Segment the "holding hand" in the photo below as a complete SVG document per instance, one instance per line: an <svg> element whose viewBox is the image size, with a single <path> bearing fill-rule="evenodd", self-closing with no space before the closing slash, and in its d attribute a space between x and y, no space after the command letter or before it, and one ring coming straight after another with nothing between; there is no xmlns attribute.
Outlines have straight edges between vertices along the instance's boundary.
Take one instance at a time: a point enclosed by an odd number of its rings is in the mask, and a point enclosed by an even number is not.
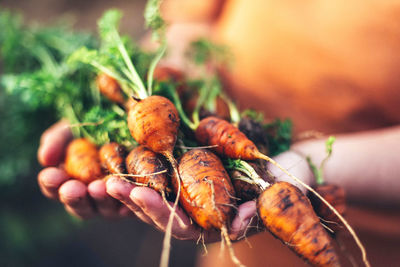
<svg viewBox="0 0 400 267"><path fill-rule="evenodd" d="M38 151L38 159L41 165L45 167L38 175L38 183L43 194L48 198L58 200L63 203L67 211L73 215L80 218L85 219L92 217L98 213L107 218L111 218L129 216L131 213L128 208L122 205L107 194L104 180L95 180L87 185L79 181L69 177L62 167L62 162L66 147L73 137L68 125L65 121L59 121L43 133Z"/></svg>
<svg viewBox="0 0 400 267"><path fill-rule="evenodd" d="M65 149L73 137L67 123L62 121L57 123L43 133L38 153L38 158L41 165L46 167L38 174L38 183L43 194L48 198L58 200L63 203L67 211L73 215L83 219L91 218L98 213L107 218L111 218L129 216L132 212L144 222L164 231L171 211L166 205L159 193L152 189L131 184L115 176L110 177L107 181L101 180L95 180L87 185L80 181L70 178L64 170L62 164ZM256 232L254 227L257 223L255 201L249 201L239 206L236 215L231 224L229 231L231 239L235 240L243 236ZM176 223L174 224L172 234L175 238L187 240L198 240L202 230L195 224L191 220L182 209L178 206ZM220 233L216 231L208 231L203 233L205 242L213 242L220 239ZM170 207L173 204L169 202Z"/></svg>

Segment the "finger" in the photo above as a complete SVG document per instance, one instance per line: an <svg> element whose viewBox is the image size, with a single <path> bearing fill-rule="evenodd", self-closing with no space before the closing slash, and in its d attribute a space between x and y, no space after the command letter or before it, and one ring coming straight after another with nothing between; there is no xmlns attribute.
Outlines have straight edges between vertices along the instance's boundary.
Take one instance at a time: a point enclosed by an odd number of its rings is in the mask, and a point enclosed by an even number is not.
<svg viewBox="0 0 400 267"><path fill-rule="evenodd" d="M110 196L106 191L106 186L104 180L99 179L94 181L89 184L87 189L90 197L94 200L96 208L101 215L108 218L114 218L119 217L119 211L121 204L115 199Z"/></svg>
<svg viewBox="0 0 400 267"><path fill-rule="evenodd" d="M165 231L169 218L171 213L169 208L166 205L159 193L152 189L144 187L135 187L131 192L130 197L135 204L141 208L146 215L152 219L155 225L163 231ZM175 217L172 227L172 235L176 238L184 240L195 240L199 237L200 233L200 229L194 224L193 224L189 218L179 206L176 209L176 214L179 218L181 222L179 222ZM167 203L171 206L174 204L169 202Z"/></svg>
<svg viewBox="0 0 400 267"><path fill-rule="evenodd" d="M121 218L128 217L134 217L135 215L127 206L123 205L121 205L118 212L120 218L121 216Z"/></svg>
<svg viewBox="0 0 400 267"><path fill-rule="evenodd" d="M109 195L118 200L128 207L137 217L146 223L151 224L149 225L154 225L153 221L145 214L143 213L142 209L135 204L130 198L129 196L133 188L137 187L136 186L125 181L120 178L115 176L112 176L107 179L106 184L106 191Z"/></svg>
<svg viewBox="0 0 400 267"><path fill-rule="evenodd" d="M63 156L65 148L68 143L73 137L67 122L61 121L54 125L44 132L41 138L40 146L38 150L38 159L39 163L43 166L54 166L59 164Z"/></svg>
<svg viewBox="0 0 400 267"><path fill-rule="evenodd" d="M230 229L230 236L231 240L235 240L244 235L248 229L249 226L252 219L255 218L256 214L256 202L254 201L249 201L242 204L238 207L238 212L236 216L232 222Z"/></svg>
<svg viewBox="0 0 400 267"><path fill-rule="evenodd" d="M90 202L89 197L87 191L87 186L83 183L77 180L69 180L62 185L59 190L59 197L61 202L65 205L67 210L71 213L81 218L85 219L94 216L95 212L93 205Z"/></svg>
<svg viewBox="0 0 400 267"><path fill-rule="evenodd" d="M59 194L58 194L60 186L69 179L68 175L62 170L54 167L50 167L42 170L38 175L38 183L41 190L44 195L49 198L53 199L57 199L59 198Z"/></svg>

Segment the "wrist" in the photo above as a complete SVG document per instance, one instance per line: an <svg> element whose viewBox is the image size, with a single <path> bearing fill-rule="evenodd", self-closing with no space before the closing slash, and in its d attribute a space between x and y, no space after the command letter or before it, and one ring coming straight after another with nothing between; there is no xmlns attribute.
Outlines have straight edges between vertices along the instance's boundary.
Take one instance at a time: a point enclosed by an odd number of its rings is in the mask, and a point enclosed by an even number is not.
<svg viewBox="0 0 400 267"><path fill-rule="evenodd" d="M273 159L285 168L289 172L307 184L312 186L315 182L312 171L310 169L305 157L300 153L294 150L290 150L280 154ZM290 183L296 186L305 193L306 189L297 182L285 174L279 168L275 166L271 163L268 163L268 169L276 179L276 181L285 181Z"/></svg>

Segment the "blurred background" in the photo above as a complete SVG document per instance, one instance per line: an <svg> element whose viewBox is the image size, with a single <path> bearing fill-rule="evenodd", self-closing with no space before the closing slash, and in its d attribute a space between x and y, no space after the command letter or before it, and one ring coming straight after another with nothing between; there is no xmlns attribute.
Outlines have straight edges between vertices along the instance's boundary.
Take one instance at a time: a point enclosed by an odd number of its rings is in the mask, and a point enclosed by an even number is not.
<svg viewBox="0 0 400 267"><path fill-rule="evenodd" d="M378 1L368 1L368 8L356 14L361 1L354 0L350 6L344 1L336 8L330 4L314 6L325 12L311 20L295 21L296 15L307 18L313 14L314 8L307 9L298 1L276 1L267 14L260 14L269 19L270 38L283 38L281 42L272 42L268 49L256 38L243 40L247 42L243 47L236 47L238 69L234 70L244 84L232 84L239 89L231 92L235 99L247 98L247 105L260 109L269 109L269 116L279 115L293 117L297 126L301 121L301 130L318 129L349 132L399 124L400 112L398 105L400 98L398 67L400 62L399 43L400 25L397 20L400 8L391 8L390 4L373 6ZM46 199L40 192L35 178L40 168L35 158L41 133L56 120L54 114L45 109L32 112L24 108L18 99L8 96L0 89L0 266L158 266L163 234L134 219L107 221L101 218L83 222L69 216L60 204ZM27 26L50 25L63 18L74 22L73 27L82 31L95 32L97 20L107 8L116 7L124 11L121 30L139 40L145 33L143 26L143 11L146 0L115 1L40 0L22 1L0 0L0 10L10 9L21 13ZM353 201L347 216L365 243L373 266L398 266L400 239L400 215L398 207L364 206ZM186 21L188 16L196 21L213 20L220 10L217 6L210 13L210 7L197 0L198 8L188 12L180 11L188 1L171 0L172 4L167 12L177 21ZM248 13L235 11L236 16L224 16L218 30L225 33L221 38L228 42L240 38L235 29L250 33L266 29L266 25L240 25L240 20ZM194 243L173 240L170 266L194 266L199 249ZM293 262L305 266L292 252L280 257L271 255L268 262L272 266ZM267 263L257 255L267 255L263 248L256 246L247 254L237 256L262 260L255 266L263 266ZM255 236L269 244L268 253L275 254L273 249L284 246L267 234ZM261 53L252 54L268 65L265 70L252 65L252 60L248 56L249 47ZM350 238L345 236L346 248L342 255L360 255ZM313 96L316 92L335 103L331 110L323 111L327 103ZM172 33L176 30L175 45L179 46L182 31L187 26L177 24ZM290 87L299 85L298 95L291 95ZM272 100L285 98L287 102L266 102L269 95ZM357 32L347 27L346 23L358 24ZM218 262L210 263L205 256L203 261L210 266L219 266ZM389 88L384 97L380 97L380 88ZM207 34L207 29L200 25L195 29ZM360 96L360 87L369 89L365 95ZM345 102L335 97L337 92L345 97ZM326 25L314 22L323 17ZM242 87L255 88L251 91L238 90ZM246 242L240 242L236 247L247 247ZM0 63L0 73L8 67ZM314 76L324 76L321 80L313 81ZM379 13L380 17L371 16L371 11ZM226 21L237 22L228 27ZM295 7L287 10L285 5ZM352 266L349 259L346 266ZM329 28L334 34L324 30ZM273 23L280 22L279 27ZM316 42L307 43L311 39ZM374 18L369 21L364 18Z"/></svg>

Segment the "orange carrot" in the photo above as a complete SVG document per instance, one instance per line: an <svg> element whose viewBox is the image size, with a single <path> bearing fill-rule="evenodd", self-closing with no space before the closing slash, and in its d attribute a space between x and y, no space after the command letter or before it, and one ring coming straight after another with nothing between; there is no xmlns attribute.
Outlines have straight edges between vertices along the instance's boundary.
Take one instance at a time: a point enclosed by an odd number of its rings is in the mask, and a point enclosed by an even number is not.
<svg viewBox="0 0 400 267"><path fill-rule="evenodd" d="M234 197L235 193L229 177L218 157L210 151L203 149L194 149L185 153L179 161L179 169L181 177L181 190L180 203L192 218L204 229L209 230L213 228L220 229L230 221L233 211L232 206L236 204ZM177 190L177 183L173 179L173 186Z"/></svg>
<svg viewBox="0 0 400 267"><path fill-rule="evenodd" d="M101 168L98 151L95 145L91 143L87 140L83 138L72 140L72 142L68 145L66 152L65 163L65 169L68 175L85 183L88 184L94 180L102 178L104 175Z"/></svg>
<svg viewBox="0 0 400 267"><path fill-rule="evenodd" d="M221 235L227 244L233 261L238 265L242 265L233 252L227 230L227 225L229 225L233 215L233 209L236 203L234 194L235 193L229 177L218 157L210 151L203 149L194 149L184 153L179 162L179 170L181 182L180 187L181 193L179 197L180 204L195 222L205 230L216 229L221 230ZM179 190L179 185L176 179L172 179L174 190Z"/></svg>
<svg viewBox="0 0 400 267"><path fill-rule="evenodd" d="M178 113L173 103L166 98L161 96L151 96L137 102L128 112L128 126L132 136L138 143L147 147L153 151L164 155L169 159L173 158L172 153L177 138L177 134L179 125L179 118Z"/></svg>
<svg viewBox="0 0 400 267"><path fill-rule="evenodd" d="M125 100L124 107L127 112L135 106L138 101L131 97L126 101Z"/></svg>
<svg viewBox="0 0 400 267"><path fill-rule="evenodd" d="M337 185L329 184L321 184L323 185L318 185L313 188L325 199L342 215L344 215L346 210L346 199L345 192L343 188ZM326 224L331 230L336 231L340 230L340 221L336 215L323 203L317 198L312 194L308 194L313 207L317 215L322 219L322 223Z"/></svg>
<svg viewBox="0 0 400 267"><path fill-rule="evenodd" d="M110 100L117 103L122 104L125 102L122 91L117 81L113 78L106 74L102 73L97 76L96 82L100 92Z"/></svg>
<svg viewBox="0 0 400 267"><path fill-rule="evenodd" d="M330 238L320 223L318 218L315 214L309 201L298 188L286 182L278 182L265 189L256 202L259 216L268 230L286 244L299 255L314 266L340 266L338 258L332 246Z"/></svg>
<svg viewBox="0 0 400 267"><path fill-rule="evenodd" d="M107 170L110 174L118 174L125 173L125 149L120 145L114 142L112 142L102 146L99 151L99 155L101 164L103 168L103 169Z"/></svg>
<svg viewBox="0 0 400 267"><path fill-rule="evenodd" d="M179 70L169 66L157 66L154 71L153 75L154 79L158 80L159 81L165 81L172 80L176 82L183 81L184 79L184 73Z"/></svg>
<svg viewBox="0 0 400 267"><path fill-rule="evenodd" d="M249 160L263 159L273 164L295 181L299 183L321 200L340 220L351 234L361 251L363 261L366 266L370 266L365 249L354 230L338 211L328 202L312 188L301 180L289 172L274 160L260 152L252 141L251 141L238 129L227 121L214 117L209 117L200 121L195 133L197 139L201 144L211 146L217 146L212 149L221 155L231 158Z"/></svg>
<svg viewBox="0 0 400 267"><path fill-rule="evenodd" d="M154 95L141 100L140 100L128 110L128 116L127 120L129 129L132 136L138 143L148 148L154 152L162 154L171 164L176 178L180 184L179 174L176 161L173 156L173 151L177 138L177 136L180 120L177 109L171 101L164 97ZM166 227L160 266L168 266L172 225L180 193L180 188L176 193L177 196L174 202L168 222Z"/></svg>
<svg viewBox="0 0 400 267"><path fill-rule="evenodd" d="M135 182L152 188L161 193L168 193L172 191L168 186L168 178L166 173L162 173L151 175L146 176L146 174L152 173L156 173L168 169L166 164L160 157L160 156L143 146L138 146L129 153L126 159L126 165L129 173L131 174L144 175L141 177L132 177Z"/></svg>
<svg viewBox="0 0 400 267"><path fill-rule="evenodd" d="M237 128L228 122L216 117L208 117L200 121L195 133L196 138L202 145L217 145L213 149L219 154L235 159L252 160L260 158L258 153L260 153L252 141L251 141Z"/></svg>

